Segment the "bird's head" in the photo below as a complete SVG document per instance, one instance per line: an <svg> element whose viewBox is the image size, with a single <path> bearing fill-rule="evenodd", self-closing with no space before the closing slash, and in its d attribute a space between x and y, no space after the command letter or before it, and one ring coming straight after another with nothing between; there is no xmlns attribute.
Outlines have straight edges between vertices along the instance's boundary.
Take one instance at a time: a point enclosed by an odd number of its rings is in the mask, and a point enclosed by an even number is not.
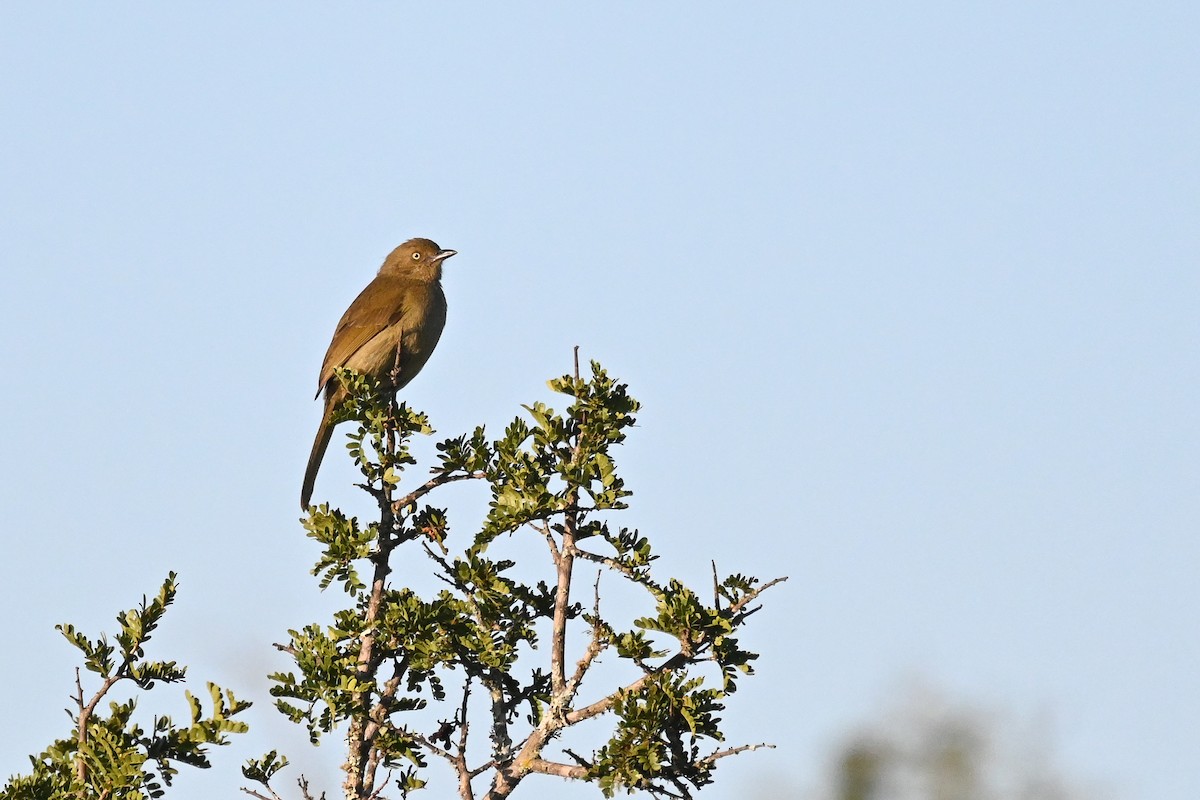
<svg viewBox="0 0 1200 800"><path fill-rule="evenodd" d="M380 270L380 274L389 274L406 277L426 282L433 282L441 279L442 261L456 254L454 250L442 249L433 241L423 238L414 238L402 244L390 253Z"/></svg>

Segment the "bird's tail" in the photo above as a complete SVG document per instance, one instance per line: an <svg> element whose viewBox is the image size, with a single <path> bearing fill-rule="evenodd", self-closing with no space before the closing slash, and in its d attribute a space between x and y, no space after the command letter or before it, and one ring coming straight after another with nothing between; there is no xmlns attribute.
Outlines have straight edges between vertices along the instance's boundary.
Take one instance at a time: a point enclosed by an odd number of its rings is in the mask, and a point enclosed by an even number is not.
<svg viewBox="0 0 1200 800"><path fill-rule="evenodd" d="M332 423L332 405L327 403L320 425L318 429L308 461L301 492L301 510L307 509L313 492L316 477L326 451L331 439L334 427Z"/></svg>

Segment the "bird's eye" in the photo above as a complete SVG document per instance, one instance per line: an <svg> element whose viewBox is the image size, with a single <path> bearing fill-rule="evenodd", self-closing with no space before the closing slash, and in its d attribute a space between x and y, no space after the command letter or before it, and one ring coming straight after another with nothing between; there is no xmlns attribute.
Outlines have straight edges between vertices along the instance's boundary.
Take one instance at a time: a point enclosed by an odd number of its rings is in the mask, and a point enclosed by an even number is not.
<svg viewBox="0 0 1200 800"><path fill-rule="evenodd" d="M412 255L412 259L415 261L419 261L423 255L419 252L414 252Z"/></svg>

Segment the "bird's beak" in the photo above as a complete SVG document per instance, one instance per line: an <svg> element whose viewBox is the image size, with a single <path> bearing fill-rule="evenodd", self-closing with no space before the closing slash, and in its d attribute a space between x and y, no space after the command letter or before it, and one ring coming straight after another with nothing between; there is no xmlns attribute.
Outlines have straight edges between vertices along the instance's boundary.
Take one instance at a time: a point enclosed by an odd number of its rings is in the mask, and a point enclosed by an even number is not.
<svg viewBox="0 0 1200 800"><path fill-rule="evenodd" d="M449 249L441 250L436 254L432 260L435 262L440 262L448 258L457 254L457 251Z"/></svg>

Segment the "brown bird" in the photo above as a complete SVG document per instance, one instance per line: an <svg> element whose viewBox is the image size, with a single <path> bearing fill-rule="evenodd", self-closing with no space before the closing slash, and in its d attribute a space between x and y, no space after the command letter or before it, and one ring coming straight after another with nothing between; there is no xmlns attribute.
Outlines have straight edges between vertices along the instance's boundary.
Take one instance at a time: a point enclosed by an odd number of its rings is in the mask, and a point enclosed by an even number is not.
<svg viewBox="0 0 1200 800"><path fill-rule="evenodd" d="M397 391L409 383L423 367L439 340L445 322L447 303L440 283L443 261L457 253L453 250L443 249L428 239L414 238L399 246L388 255L377 275L351 304L338 323L320 372L317 395L325 393L324 411L308 462L301 493L301 508L308 508L317 473L333 432L333 415L346 400L346 392L334 375L335 368L345 367L390 383L399 352L399 369L393 389Z"/></svg>

